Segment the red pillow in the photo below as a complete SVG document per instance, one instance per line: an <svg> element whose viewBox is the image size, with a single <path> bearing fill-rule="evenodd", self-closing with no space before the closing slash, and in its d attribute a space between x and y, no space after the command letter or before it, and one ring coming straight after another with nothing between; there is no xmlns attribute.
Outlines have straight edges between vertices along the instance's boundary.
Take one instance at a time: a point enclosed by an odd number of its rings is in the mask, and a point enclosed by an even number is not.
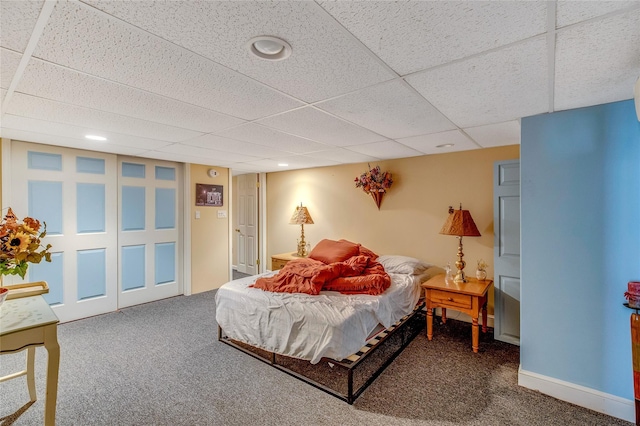
<svg viewBox="0 0 640 426"><path fill-rule="evenodd" d="M371 258L371 260L376 260L378 257L378 255L369 249L364 246L360 245L362 244L357 244L359 247L359 255L363 255ZM342 239L338 241L344 242L342 241L351 243L349 240ZM356 244L354 243L352 243L352 244Z"/></svg>
<svg viewBox="0 0 640 426"><path fill-rule="evenodd" d="M320 261L327 264L344 261L355 255L359 255L359 245L346 241L336 241L327 239L323 239L312 250L308 257L312 259Z"/></svg>

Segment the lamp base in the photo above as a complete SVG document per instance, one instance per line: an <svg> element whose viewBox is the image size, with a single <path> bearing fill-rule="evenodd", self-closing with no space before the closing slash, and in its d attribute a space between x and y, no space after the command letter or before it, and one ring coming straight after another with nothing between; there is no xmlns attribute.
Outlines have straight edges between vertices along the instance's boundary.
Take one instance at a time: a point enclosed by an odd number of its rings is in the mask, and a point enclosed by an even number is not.
<svg viewBox="0 0 640 426"><path fill-rule="evenodd" d="M464 273L464 271L460 270L459 270L454 278L454 282L457 283L464 283L468 282Z"/></svg>

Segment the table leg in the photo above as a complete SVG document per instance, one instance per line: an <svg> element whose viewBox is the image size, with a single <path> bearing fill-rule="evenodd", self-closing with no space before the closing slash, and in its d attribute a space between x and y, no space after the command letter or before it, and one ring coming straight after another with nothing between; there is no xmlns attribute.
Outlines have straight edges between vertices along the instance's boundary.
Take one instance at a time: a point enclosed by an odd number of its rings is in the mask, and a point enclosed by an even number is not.
<svg viewBox="0 0 640 426"><path fill-rule="evenodd" d="M46 388L45 409L45 426L51 426L55 425L56 404L57 397L58 377L59 370L60 348L57 339L57 323L49 326L45 327L44 334L44 345L48 353Z"/></svg>
<svg viewBox="0 0 640 426"><path fill-rule="evenodd" d="M446 308L441 308L441 319L444 325L444 322L445 324L447 319L446 314Z"/></svg>
<svg viewBox="0 0 640 426"><path fill-rule="evenodd" d="M27 350L27 358L26 362L27 366L26 368L27 372L27 384L30 397L30 401L36 401L37 397L36 393L35 378L35 368L34 370L35 362L35 347L28 347Z"/></svg>
<svg viewBox="0 0 640 426"><path fill-rule="evenodd" d="M433 332L433 308L428 308L427 311L427 336L428 340L432 340Z"/></svg>
<svg viewBox="0 0 640 426"><path fill-rule="evenodd" d="M488 318L487 311L487 304L486 301L483 305L482 310L482 329L483 333L486 333L488 328L487 325Z"/></svg>
<svg viewBox="0 0 640 426"><path fill-rule="evenodd" d="M478 352L479 344L479 332L478 317L477 313L475 313L473 318L472 319L472 344L473 352L476 353Z"/></svg>

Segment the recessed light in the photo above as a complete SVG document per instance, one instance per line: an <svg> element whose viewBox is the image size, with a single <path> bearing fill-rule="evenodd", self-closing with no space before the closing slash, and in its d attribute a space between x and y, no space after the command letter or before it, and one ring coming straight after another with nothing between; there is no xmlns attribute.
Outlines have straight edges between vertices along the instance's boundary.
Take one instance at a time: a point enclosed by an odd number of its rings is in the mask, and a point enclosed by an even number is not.
<svg viewBox="0 0 640 426"><path fill-rule="evenodd" d="M445 144L437 145L436 148L447 148L452 147L455 145L452 143L449 143Z"/></svg>
<svg viewBox="0 0 640 426"><path fill-rule="evenodd" d="M290 56L292 49L288 42L279 38L271 36L261 36L250 39L247 44L248 50L261 59L276 61L283 60Z"/></svg>
<svg viewBox="0 0 640 426"><path fill-rule="evenodd" d="M288 167L288 163L278 163L278 166L281 167Z"/></svg>
<svg viewBox="0 0 640 426"><path fill-rule="evenodd" d="M106 137L94 135L85 135L85 138L90 140L101 141L106 141L107 139Z"/></svg>

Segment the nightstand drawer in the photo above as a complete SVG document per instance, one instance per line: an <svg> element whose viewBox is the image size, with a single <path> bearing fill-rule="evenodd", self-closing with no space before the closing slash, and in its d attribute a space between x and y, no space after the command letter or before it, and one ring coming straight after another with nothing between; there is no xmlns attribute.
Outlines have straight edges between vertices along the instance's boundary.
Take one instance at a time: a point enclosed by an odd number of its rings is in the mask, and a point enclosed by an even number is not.
<svg viewBox="0 0 640 426"><path fill-rule="evenodd" d="M272 266L271 268L273 271L282 269L286 264L288 261L288 260L273 258L272 259Z"/></svg>
<svg viewBox="0 0 640 426"><path fill-rule="evenodd" d="M443 305L453 307L467 308L470 309L472 305L471 296L443 291L432 289L430 292L430 300L434 303L439 305Z"/></svg>

